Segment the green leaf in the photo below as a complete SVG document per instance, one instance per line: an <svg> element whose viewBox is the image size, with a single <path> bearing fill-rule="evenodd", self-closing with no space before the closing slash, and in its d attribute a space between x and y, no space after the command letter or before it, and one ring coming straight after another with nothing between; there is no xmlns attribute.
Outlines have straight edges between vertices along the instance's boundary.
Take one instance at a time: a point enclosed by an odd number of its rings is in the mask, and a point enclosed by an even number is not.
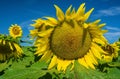
<svg viewBox="0 0 120 79"><path fill-rule="evenodd" d="M78 63L77 59L74 64L74 79L104 79L104 77L103 77L104 75L105 74L101 73L96 70L88 69L83 66L79 63Z"/></svg>
<svg viewBox="0 0 120 79"><path fill-rule="evenodd" d="M41 76L45 75L47 71L42 69L42 68L46 67L46 63L40 62L35 62L34 59L34 53L33 52L28 50L28 48L32 48L30 47L23 47L23 49L25 56L22 58L18 59L14 61L13 60L10 67L9 67L5 70L3 75L1 75L0 79L28 79L26 78L31 79L37 79ZM3 64L2 64L0 69L2 70L6 68L7 64L5 63Z"/></svg>
<svg viewBox="0 0 120 79"><path fill-rule="evenodd" d="M111 67L120 67L120 61L118 62L111 62L107 64Z"/></svg>
<svg viewBox="0 0 120 79"><path fill-rule="evenodd" d="M37 79L42 76L46 74L48 71L43 69L47 68L45 67L47 66L45 62L36 62L36 63L31 66L32 67L24 68L25 67L21 68L14 68L12 67L7 70L4 75L3 74L1 78L6 79Z"/></svg>
<svg viewBox="0 0 120 79"><path fill-rule="evenodd" d="M105 79L120 79L120 70L116 68L108 68L108 70L106 71L108 71L106 75L105 74Z"/></svg>
<svg viewBox="0 0 120 79"><path fill-rule="evenodd" d="M0 63L0 72L4 70L10 65L11 65L12 62L10 61L8 62Z"/></svg>

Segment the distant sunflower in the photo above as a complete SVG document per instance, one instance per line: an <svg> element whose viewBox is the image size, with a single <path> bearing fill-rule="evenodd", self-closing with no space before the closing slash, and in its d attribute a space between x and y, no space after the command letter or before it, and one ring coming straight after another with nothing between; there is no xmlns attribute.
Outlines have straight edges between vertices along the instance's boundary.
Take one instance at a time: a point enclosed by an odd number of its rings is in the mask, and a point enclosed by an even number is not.
<svg viewBox="0 0 120 79"><path fill-rule="evenodd" d="M97 20L93 22L86 22L90 15L93 10L93 8L87 12L85 14L85 6L84 8L85 3L83 3L83 5L82 3L76 12L75 9L70 6L67 10L65 14L63 12L57 5L55 5L56 11L57 20L54 18L50 17L46 17L42 19L35 20L35 24L33 24L31 25L35 27L35 29L30 31L31 35L35 38L36 38L35 43L34 43L37 48L36 54L39 56L42 56L40 60L41 61L51 62L50 63L48 69L50 69L56 66L58 71L62 70L65 71L67 67L71 64L73 64L75 60L78 60L78 62L87 68L90 68L95 69L95 66L93 66L98 64L97 59L101 59L101 54L104 53L103 49L97 43L104 44L106 43L106 40L103 35L105 32L105 30L101 30L101 28L106 24L99 24L100 20ZM72 67L73 69L74 65Z"/></svg>
<svg viewBox="0 0 120 79"><path fill-rule="evenodd" d="M14 38L23 36L22 35L22 31L21 27L16 24L12 25L11 26L9 29L9 33L11 37L12 36Z"/></svg>
<svg viewBox="0 0 120 79"><path fill-rule="evenodd" d="M112 43L114 44L108 44L104 46L102 46L102 48L106 53L107 54L102 55L102 59L106 62L112 62L112 60L118 57L119 45L118 47L116 43Z"/></svg>
<svg viewBox="0 0 120 79"><path fill-rule="evenodd" d="M21 56L23 52L20 46L17 44L13 42L2 39L0 39L0 61L4 61L10 58L11 57L15 57L16 58Z"/></svg>

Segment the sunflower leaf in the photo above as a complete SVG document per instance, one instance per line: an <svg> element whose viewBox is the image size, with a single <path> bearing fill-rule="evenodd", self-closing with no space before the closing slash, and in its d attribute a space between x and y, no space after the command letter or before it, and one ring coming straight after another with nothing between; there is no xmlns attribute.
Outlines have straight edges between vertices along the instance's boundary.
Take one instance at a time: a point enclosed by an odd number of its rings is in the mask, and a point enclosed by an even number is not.
<svg viewBox="0 0 120 79"><path fill-rule="evenodd" d="M82 65L77 62L79 61L75 61L74 66L75 66L74 69L74 78L77 79L104 79L103 75L104 77L104 74L99 72L96 70L88 69L83 66Z"/></svg>
<svg viewBox="0 0 120 79"><path fill-rule="evenodd" d="M1 79L37 79L43 76L50 71L47 70L47 64L44 62L37 62L33 61L36 59L34 59L35 57L33 53L34 51L34 47L23 47L23 49L25 56L23 58L19 59L16 61L12 61L11 67L10 65L4 72L5 73L1 75L0 78Z"/></svg>
<svg viewBox="0 0 120 79"><path fill-rule="evenodd" d="M8 67L9 67L10 64L11 66L11 61L8 62L0 63L0 72L4 70Z"/></svg>
<svg viewBox="0 0 120 79"><path fill-rule="evenodd" d="M120 69L116 68L108 68L107 71L108 71L106 75L105 74L105 79L120 79Z"/></svg>
<svg viewBox="0 0 120 79"><path fill-rule="evenodd" d="M1 76L1 78L6 79L38 79L40 77L45 75L48 71L43 69L46 67L46 63L44 62L37 62L35 63L30 67L26 68L27 67L23 67L19 68L21 67L17 68L14 68L12 67L7 70L4 75Z"/></svg>

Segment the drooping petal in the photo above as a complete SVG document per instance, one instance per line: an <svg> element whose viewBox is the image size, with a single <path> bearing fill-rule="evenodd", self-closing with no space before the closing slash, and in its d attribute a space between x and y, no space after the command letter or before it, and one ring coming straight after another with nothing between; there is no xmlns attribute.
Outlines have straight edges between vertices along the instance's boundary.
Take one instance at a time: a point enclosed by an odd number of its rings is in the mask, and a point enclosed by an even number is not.
<svg viewBox="0 0 120 79"><path fill-rule="evenodd" d="M94 43L92 43L92 46L97 49L100 53L107 53L104 51L103 50L101 47Z"/></svg>
<svg viewBox="0 0 120 79"><path fill-rule="evenodd" d="M63 64L62 70L65 71L67 68L72 62L72 60L64 60L62 64Z"/></svg>
<svg viewBox="0 0 120 79"><path fill-rule="evenodd" d="M98 43L102 45L105 45L105 42L103 40L96 38L94 38L93 41Z"/></svg>
<svg viewBox="0 0 120 79"><path fill-rule="evenodd" d="M57 63L57 56L54 55L48 67L48 69L50 69L54 67Z"/></svg>
<svg viewBox="0 0 120 79"><path fill-rule="evenodd" d="M10 49L13 50L14 50L10 42L8 42L9 44Z"/></svg>
<svg viewBox="0 0 120 79"><path fill-rule="evenodd" d="M94 64L93 66L93 61L90 60L90 56L89 55L85 55L84 57L86 62L89 66L90 68L95 69Z"/></svg>
<svg viewBox="0 0 120 79"><path fill-rule="evenodd" d="M93 47L91 47L91 51L95 57L98 57L96 58L101 59L101 56L99 51Z"/></svg>
<svg viewBox="0 0 120 79"><path fill-rule="evenodd" d="M79 63L87 68L89 68L89 67L85 61L84 56L83 58L79 58L78 61Z"/></svg>
<svg viewBox="0 0 120 79"><path fill-rule="evenodd" d="M95 65L98 65L98 63L96 58L93 54L91 50L89 50L89 53L90 57L93 61Z"/></svg>
<svg viewBox="0 0 120 79"><path fill-rule="evenodd" d="M50 58L52 55L51 51L48 50L48 52L47 50L41 58L40 61L44 61L48 62Z"/></svg>
<svg viewBox="0 0 120 79"><path fill-rule="evenodd" d="M48 45L45 45L43 46L36 50L38 51L34 54L38 54L39 56L43 54L46 50Z"/></svg>

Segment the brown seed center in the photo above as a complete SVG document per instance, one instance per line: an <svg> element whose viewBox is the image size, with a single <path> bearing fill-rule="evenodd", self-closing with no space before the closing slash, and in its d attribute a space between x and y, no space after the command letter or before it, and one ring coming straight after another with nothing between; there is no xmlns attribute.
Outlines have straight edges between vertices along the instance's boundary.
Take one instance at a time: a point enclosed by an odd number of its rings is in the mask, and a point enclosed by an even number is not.
<svg viewBox="0 0 120 79"><path fill-rule="evenodd" d="M74 27L69 24L65 22L60 26L56 27L51 36L50 45L51 48L54 54L61 58L70 60L79 58L84 56L88 51L90 47L91 43L91 38L89 33L86 28L85 30L82 26L78 25L78 23L74 23L75 26Z"/></svg>

